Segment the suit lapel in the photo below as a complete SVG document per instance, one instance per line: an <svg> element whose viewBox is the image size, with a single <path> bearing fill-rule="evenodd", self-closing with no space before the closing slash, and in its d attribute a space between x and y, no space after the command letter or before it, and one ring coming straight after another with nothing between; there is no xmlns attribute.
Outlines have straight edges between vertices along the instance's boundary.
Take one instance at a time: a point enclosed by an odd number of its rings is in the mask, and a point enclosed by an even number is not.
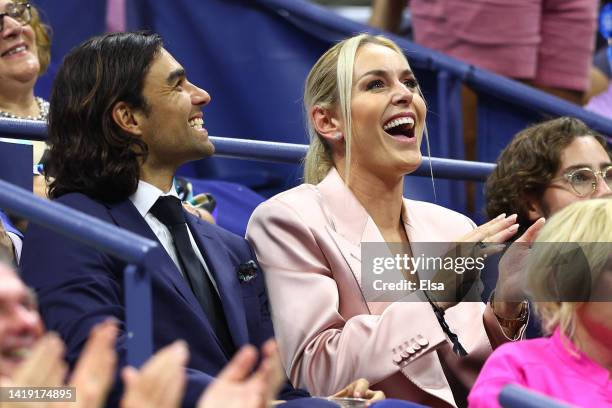
<svg viewBox="0 0 612 408"><path fill-rule="evenodd" d="M240 283L237 277L237 266L230 259L226 249L221 246L221 239L216 233L213 226L209 225L204 222L197 219L189 214L186 214L187 222L211 272L214 277L219 293L225 316L234 344L238 347L248 343L247 325Z"/></svg>
<svg viewBox="0 0 612 408"><path fill-rule="evenodd" d="M160 247L161 251L153 251L150 265L154 265L158 266L155 270L158 276L170 286L174 287L180 295L190 306L193 311L202 317L206 324L210 326L201 309L197 300L187 282L181 275L173 261L167 254L157 237L132 203L131 201L126 200L122 202L109 207L110 215L118 226L152 240L158 243Z"/></svg>

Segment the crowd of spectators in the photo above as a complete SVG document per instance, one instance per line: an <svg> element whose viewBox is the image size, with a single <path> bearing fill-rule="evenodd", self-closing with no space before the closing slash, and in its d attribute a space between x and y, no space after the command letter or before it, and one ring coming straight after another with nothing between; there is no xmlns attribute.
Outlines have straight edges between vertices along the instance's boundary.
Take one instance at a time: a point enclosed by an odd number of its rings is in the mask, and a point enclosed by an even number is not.
<svg viewBox="0 0 612 408"><path fill-rule="evenodd" d="M396 407L427 406L435 407L496 406L499 391L512 382L578 406L611 404L610 250L612 214L612 155L604 138L575 118L563 117L536 124L518 133L500 155L486 186L487 222L478 226L464 215L430 203L405 198L404 179L421 164L427 109L422 90L402 50L387 37L359 34L339 42L321 56L305 79L304 106L310 143L304 166L305 183L265 201L252 214L245 239L223 230L182 205L173 182L180 165L215 153L204 120L211 95L190 81L180 63L165 48L160 35L143 32L114 33L93 37L72 50L64 59L56 76L49 104L33 94L33 86L48 60L49 39L34 7L26 3L0 0L0 77L0 116L48 120L49 149L40 191L52 200L158 242L161 248L150 261L154 355L139 369L128 365L123 277L124 262L38 224L20 232L4 217L0 237L0 387L75 387L77 400L64 406L93 407L265 407L271 404L299 407L335 406L330 400ZM367 283L376 274L368 262L370 249L388 257L419 258L422 243L438 243L434 255L453 261L499 254L498 279L486 303L481 301L480 266L468 267L465 272L439 265L430 277L425 269L406 264L388 268L384 280L402 283L401 289L373 293ZM566 80L580 67L556 61L592 51L586 46L572 48L573 55L550 55L540 49L546 44L559 47L559 37L535 45L528 20L509 55L530 49L526 73L506 73L550 88L560 87L558 94L572 99L587 82ZM480 2L458 11L455 2L413 0L416 37L468 50L465 34L483 12ZM516 13L538 14L543 33L556 31L576 18L547 19L573 10L589 22L593 13L580 3L546 1L536 6L516 1ZM528 319L540 319L546 338L524 341ZM452 37L441 24L452 17L464 18ZM595 29L587 23L577 30L586 37ZM489 19L501 37L509 33ZM500 54L497 62L513 60Z"/></svg>

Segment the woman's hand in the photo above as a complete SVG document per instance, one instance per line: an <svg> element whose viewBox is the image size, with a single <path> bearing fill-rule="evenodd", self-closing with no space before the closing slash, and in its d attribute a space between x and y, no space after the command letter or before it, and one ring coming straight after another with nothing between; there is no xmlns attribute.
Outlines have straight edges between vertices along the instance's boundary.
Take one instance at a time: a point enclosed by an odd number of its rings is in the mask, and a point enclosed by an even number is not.
<svg viewBox="0 0 612 408"><path fill-rule="evenodd" d="M524 290L526 266L526 262L532 245L545 222L545 218L540 218L529 227L522 236L509 246L499 262L499 272L498 279L495 290L494 303L493 307L497 315L499 315L509 319L517 317L521 309L521 303L526 297Z"/></svg>
<svg viewBox="0 0 612 408"><path fill-rule="evenodd" d="M484 258L500 251L505 247L501 244L509 240L518 230L519 226L516 222L517 214L507 216L502 214L494 219L476 228L455 241L455 245L446 253L445 257L459 257L476 259L480 257ZM434 277L434 281L444 283L444 291L437 292L429 291L428 295L440 309L445 310L459 303L463 297L480 277L480 269L475 267L470 269L466 268L465 273L457 273L452 270L442 270Z"/></svg>
<svg viewBox="0 0 612 408"><path fill-rule="evenodd" d="M369 406L374 403L385 399L385 394L381 391L376 391L369 389L369 383L365 378L360 378L350 384L340 391L330 397L333 398L360 398L368 400L365 406Z"/></svg>

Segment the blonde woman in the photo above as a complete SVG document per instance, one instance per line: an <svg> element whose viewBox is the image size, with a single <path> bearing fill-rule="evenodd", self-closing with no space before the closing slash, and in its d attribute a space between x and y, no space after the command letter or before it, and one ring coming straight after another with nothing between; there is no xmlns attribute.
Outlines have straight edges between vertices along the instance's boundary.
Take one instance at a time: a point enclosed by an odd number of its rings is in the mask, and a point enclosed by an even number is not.
<svg viewBox="0 0 612 408"><path fill-rule="evenodd" d="M595 199L574 203L552 216L538 236L534 251L528 262L527 282L544 330L550 337L519 342L501 347L488 359L469 397L470 407L499 407L497 400L500 391L506 384L514 383L580 407L596 407L609 406L612 402L612 382L610 378L612 371L612 249L612 199Z"/></svg>
<svg viewBox="0 0 612 408"><path fill-rule="evenodd" d="M403 178L419 166L422 159L420 149L425 125L426 105L407 60L397 45L388 39L363 34L340 42L325 53L313 67L306 81L304 100L310 143L305 165L305 184L276 196L258 207L250 220L247 235L265 272L273 313L274 327L284 365L292 382L308 389L315 395L326 395L352 379L363 377L391 398L405 399L433 406L462 406L484 360L495 346L522 335L527 315L525 303L494 302L494 310L480 302L427 302L413 294L401 302L375 302L365 296L361 278L367 273L361 262L361 242L414 244L420 242L503 242L517 232L516 216L502 216L478 228L465 216L433 204L403 199Z"/></svg>

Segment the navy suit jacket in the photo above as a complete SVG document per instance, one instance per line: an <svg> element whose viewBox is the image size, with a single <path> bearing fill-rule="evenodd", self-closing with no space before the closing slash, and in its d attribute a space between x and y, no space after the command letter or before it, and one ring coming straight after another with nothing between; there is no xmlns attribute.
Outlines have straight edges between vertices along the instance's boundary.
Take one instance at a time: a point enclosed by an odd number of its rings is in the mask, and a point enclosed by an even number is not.
<svg viewBox="0 0 612 408"><path fill-rule="evenodd" d="M123 271L125 263L111 256L37 225L30 225L24 244L21 266L24 281L36 290L46 328L58 332L67 344L67 359L74 365L93 325L113 316L122 324L117 346L120 368L126 364L124 321ZM188 284L163 248L155 252L147 267L151 274L153 310L153 346L155 351L177 339L185 339L190 347L190 359L187 370L188 382L183 406L194 406L204 389L227 363L227 359L211 326ZM195 240L215 278L232 339L237 349L248 343L258 346L274 335L263 276L260 269L256 277L248 282L238 280L238 265L256 259L249 245L243 238L187 214L186 218ZM158 240L130 200L114 204L103 204L76 192L59 197L58 202L153 240ZM294 389L288 383L278 397L284 399L308 396L306 392ZM116 384L111 401L116 401L121 392L121 384Z"/></svg>

